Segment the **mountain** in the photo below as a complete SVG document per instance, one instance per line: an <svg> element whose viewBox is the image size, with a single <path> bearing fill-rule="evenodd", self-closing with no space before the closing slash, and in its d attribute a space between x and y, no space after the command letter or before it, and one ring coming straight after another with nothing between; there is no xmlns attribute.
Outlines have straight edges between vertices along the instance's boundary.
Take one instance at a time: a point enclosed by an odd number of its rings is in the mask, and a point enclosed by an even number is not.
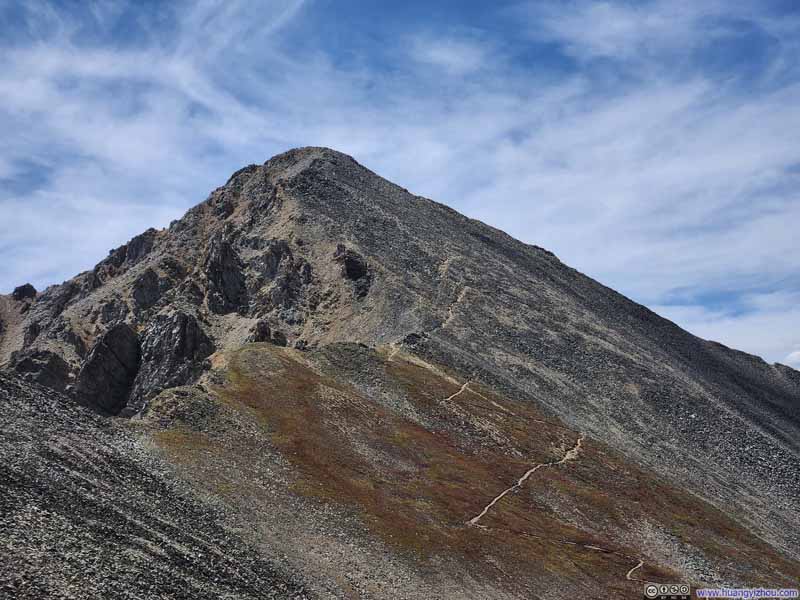
<svg viewBox="0 0 800 600"><path fill-rule="evenodd" d="M672 323L561 263L555 256L384 180L346 155L324 148L301 148L245 168L165 230L149 230L109 253L94 269L39 293L27 284L0 298L0 390L4 436L0 441L3 469L1 584L20 597L139 597L246 598L631 598L646 582L785 587L800 579L800 372L690 335Z"/></svg>

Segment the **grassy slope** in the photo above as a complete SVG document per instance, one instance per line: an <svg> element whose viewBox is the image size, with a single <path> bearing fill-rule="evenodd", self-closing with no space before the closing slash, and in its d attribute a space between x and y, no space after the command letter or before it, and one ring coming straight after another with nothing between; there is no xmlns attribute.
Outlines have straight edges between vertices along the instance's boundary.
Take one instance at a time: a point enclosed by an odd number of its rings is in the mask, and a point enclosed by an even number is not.
<svg viewBox="0 0 800 600"><path fill-rule="evenodd" d="M467 521L535 464L559 460L580 434L543 418L531 406L507 400L475 382L456 395L464 381L418 361L361 352L377 374L372 381L350 381L328 358L261 344L252 344L231 355L226 381L214 391L220 403L265 432L273 448L292 466L291 492L323 505L332 504L359 515L370 531L421 573L446 556L453 577L466 586L477 579L515 595L529 593L537 585L604 591L606 598L638 591L642 585L625 577L640 559L645 563L631 575L635 579L666 581L719 578L729 583L768 584L800 578L800 566L785 559L710 505L645 473L597 441L586 439L575 461L539 469L517 492L506 495L480 522L484 527L467 526ZM210 415L200 428L187 427L184 419L170 419L156 438L169 455L205 480L209 491L245 511L268 492L251 482L258 479L245 457L255 451L235 428L213 435L215 416ZM209 476L208 456L224 465L224 476ZM153 414L168 412L168 401L162 401ZM692 564L679 563L688 555L695 558Z"/></svg>

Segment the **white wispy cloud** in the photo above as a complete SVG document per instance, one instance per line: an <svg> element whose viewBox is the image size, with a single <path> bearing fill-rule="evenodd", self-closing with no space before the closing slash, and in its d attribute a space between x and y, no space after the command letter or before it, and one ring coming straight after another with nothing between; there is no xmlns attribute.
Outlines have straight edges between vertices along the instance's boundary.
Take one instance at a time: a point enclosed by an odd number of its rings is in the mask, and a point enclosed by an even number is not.
<svg viewBox="0 0 800 600"><path fill-rule="evenodd" d="M784 359L783 363L796 369L800 369L800 350L796 350L787 355Z"/></svg>
<svg viewBox="0 0 800 600"><path fill-rule="evenodd" d="M683 324L696 334L707 339L722 340L730 347L746 349L750 352L793 367L800 367L800 346L797 334L800 329L800 293L779 293L749 295L743 298L742 304L747 310L743 313L734 313L725 309L707 309L700 306L653 306L655 311L670 319Z"/></svg>
<svg viewBox="0 0 800 600"><path fill-rule="evenodd" d="M778 360L788 360L800 343L797 313L791 305L768 306L753 299L776 291L795 293L789 281L800 265L796 241L800 212L800 153L795 139L800 121L796 39L790 22L745 4L700 3L655 1L646 3L592 2L520 5L506 24L528 41L499 40L488 31L432 24L371 45L350 63L314 39L320 3L280 0L260 3L207 1L180 6L141 23L142 38L127 44L87 43L78 36L84 18L104 32L123 16L116 2L80 18L38 3L28 15L30 43L10 45L0 53L0 125L7 141L0 151L0 290L30 280L40 287L90 267L110 249L149 226L163 226L199 200L237 168L293 146L310 144L336 147L415 192L440 200L529 242L548 247L568 263L667 315L696 333ZM733 19L769 37L769 48L751 84L702 68L694 58L712 43L738 35ZM551 43L578 66L555 75L546 55L517 60L521 45ZM710 294L728 294L731 309L708 308L701 298Z"/></svg>
<svg viewBox="0 0 800 600"><path fill-rule="evenodd" d="M486 67L491 57L491 50L486 43L467 37L428 35L413 36L409 41L411 58L421 63L434 66L454 75L462 75L482 69Z"/></svg>
<svg viewBox="0 0 800 600"><path fill-rule="evenodd" d="M725 35L726 29L718 23L709 24L706 19L724 14L732 14L729 4L710 0L695 2L684 0L658 0L647 2L614 2L610 1L590 2L575 0L554 4L535 2L519 5L516 10L527 17L533 34L544 39L564 42L568 52L579 58L597 58L606 57L642 60L654 53L678 49L685 51L708 41L709 36Z"/></svg>

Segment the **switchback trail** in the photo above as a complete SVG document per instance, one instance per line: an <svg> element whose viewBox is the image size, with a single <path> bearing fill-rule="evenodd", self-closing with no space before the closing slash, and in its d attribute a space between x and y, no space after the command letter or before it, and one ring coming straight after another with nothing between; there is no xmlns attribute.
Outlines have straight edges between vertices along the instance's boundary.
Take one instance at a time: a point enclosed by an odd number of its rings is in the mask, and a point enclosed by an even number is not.
<svg viewBox="0 0 800 600"><path fill-rule="evenodd" d="M626 579L630 581L646 581L640 579L634 578L632 577L633 573L644 565L644 561L643 560L639 560L638 564L629 570L626 575Z"/></svg>
<svg viewBox="0 0 800 600"><path fill-rule="evenodd" d="M537 464L530 469L513 485L502 492L497 496L477 515L468 521L468 525L482 526L478 524L481 518L483 518L495 504L508 494L520 488L531 475L541 468L548 467L557 466L576 459L580 452L585 435L581 433L578 438L574 447L567 451L562 458L557 461Z"/></svg>

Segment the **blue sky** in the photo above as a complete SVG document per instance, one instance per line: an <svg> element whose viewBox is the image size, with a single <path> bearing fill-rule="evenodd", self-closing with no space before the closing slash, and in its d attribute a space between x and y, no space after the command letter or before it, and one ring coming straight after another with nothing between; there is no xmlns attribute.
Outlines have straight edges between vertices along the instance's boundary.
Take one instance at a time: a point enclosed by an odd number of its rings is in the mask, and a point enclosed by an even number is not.
<svg viewBox="0 0 800 600"><path fill-rule="evenodd" d="M344 151L388 179L555 252L562 260L703 336L784 363L800 366L800 6L796 1L701 1L507 2L428 1L396 3L328 0L245 2L0 2L0 292L29 280L40 288L90 268L113 248L149 226L163 226L200 201L236 169L299 145L325 145Z"/></svg>

